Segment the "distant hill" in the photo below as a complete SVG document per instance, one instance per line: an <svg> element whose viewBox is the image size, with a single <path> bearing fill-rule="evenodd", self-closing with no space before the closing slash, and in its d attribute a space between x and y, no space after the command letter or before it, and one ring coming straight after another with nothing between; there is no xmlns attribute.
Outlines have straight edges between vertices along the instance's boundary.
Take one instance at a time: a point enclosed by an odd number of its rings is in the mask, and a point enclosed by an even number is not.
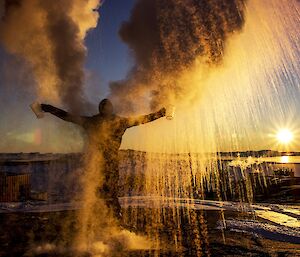
<svg viewBox="0 0 300 257"><path fill-rule="evenodd" d="M0 153L0 162L7 161L18 160L31 161L35 161L52 160L71 157L80 158L84 153L70 153L66 154L58 153L46 153L32 152L28 153L20 152L18 153ZM216 153L218 156L225 157L246 157L250 156L255 157L266 157L287 156L285 155L294 156L300 156L300 152L282 152L271 150L262 150L256 151L251 150L247 151L223 152ZM154 157L155 155L160 156L173 156L183 157L189 154L193 155L191 156L215 155L215 153L206 153L207 154L199 153L177 153L179 154L173 153L151 153ZM121 158L125 156L137 155L141 156L147 154L147 152L139 151L129 149L125 150L123 149L119 151Z"/></svg>

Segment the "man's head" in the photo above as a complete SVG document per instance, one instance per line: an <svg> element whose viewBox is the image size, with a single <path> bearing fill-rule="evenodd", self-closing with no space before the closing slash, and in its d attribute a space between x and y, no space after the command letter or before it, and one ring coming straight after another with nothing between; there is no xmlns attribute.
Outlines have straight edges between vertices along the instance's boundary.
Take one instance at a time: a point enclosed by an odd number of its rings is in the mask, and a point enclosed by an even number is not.
<svg viewBox="0 0 300 257"><path fill-rule="evenodd" d="M108 116L113 114L113 106L109 99L103 99L99 104L99 112L101 115Z"/></svg>

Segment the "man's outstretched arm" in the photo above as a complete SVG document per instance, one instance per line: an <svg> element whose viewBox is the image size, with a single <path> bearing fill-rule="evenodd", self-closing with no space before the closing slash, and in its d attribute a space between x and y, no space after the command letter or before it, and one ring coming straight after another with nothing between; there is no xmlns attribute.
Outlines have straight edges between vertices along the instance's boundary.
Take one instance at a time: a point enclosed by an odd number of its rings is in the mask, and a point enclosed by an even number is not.
<svg viewBox="0 0 300 257"><path fill-rule="evenodd" d="M44 112L48 112L54 115L63 120L77 124L82 126L84 121L84 117L72 115L65 111L51 105L45 104L41 104L41 108Z"/></svg>
<svg viewBox="0 0 300 257"><path fill-rule="evenodd" d="M128 128L133 126L137 126L138 125L143 124L154 121L155 120L165 116L166 114L166 110L165 108L161 108L159 111L151 113L147 115L143 115L138 117L130 118L127 119L127 126Z"/></svg>

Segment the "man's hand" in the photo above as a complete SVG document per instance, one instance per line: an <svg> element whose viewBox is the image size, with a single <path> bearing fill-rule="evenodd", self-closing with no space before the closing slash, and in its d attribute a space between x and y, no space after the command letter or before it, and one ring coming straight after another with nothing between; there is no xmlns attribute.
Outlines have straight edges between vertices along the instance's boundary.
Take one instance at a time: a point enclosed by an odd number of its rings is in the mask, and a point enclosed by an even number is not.
<svg viewBox="0 0 300 257"><path fill-rule="evenodd" d="M51 109L52 111L52 107L54 106L46 104L41 104L41 107L42 111L46 112L50 112Z"/></svg>

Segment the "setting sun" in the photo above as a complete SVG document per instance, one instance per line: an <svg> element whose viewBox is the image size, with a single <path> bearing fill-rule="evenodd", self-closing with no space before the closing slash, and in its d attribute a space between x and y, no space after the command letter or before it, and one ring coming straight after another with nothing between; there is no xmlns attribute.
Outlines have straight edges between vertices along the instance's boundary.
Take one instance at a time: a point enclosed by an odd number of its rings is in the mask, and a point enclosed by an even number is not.
<svg viewBox="0 0 300 257"><path fill-rule="evenodd" d="M289 144L293 139L293 134L290 130L286 129L283 129L279 131L278 132L276 136L277 139L280 143L285 144Z"/></svg>

